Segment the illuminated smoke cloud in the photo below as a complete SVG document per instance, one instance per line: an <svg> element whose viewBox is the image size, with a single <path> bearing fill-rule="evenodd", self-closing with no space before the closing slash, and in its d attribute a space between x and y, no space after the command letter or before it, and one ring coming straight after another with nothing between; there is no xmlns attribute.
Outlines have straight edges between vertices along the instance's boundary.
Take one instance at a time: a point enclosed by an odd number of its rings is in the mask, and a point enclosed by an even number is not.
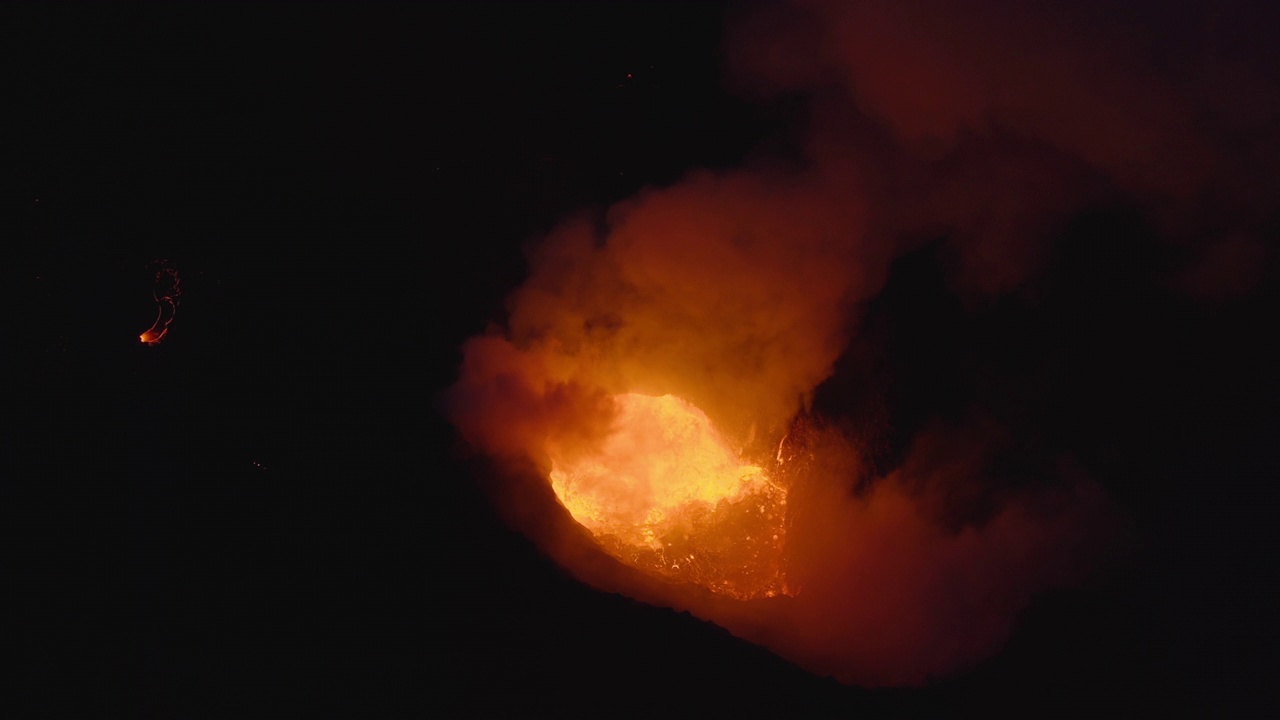
<svg viewBox="0 0 1280 720"><path fill-rule="evenodd" d="M815 99L809 150L815 159L851 151L864 171L874 175L882 226L901 234L945 231L962 261L960 285L979 294L1007 292L1041 268L1047 236L1059 231L1064 218L1088 204L1138 201L1168 239L1188 248L1182 263L1191 292L1255 282L1257 265L1235 260L1263 255L1261 228L1274 216L1280 183L1280 149L1275 130L1280 108L1276 95L1280 54L1263 28L1271 26L1264 4L1183 3L1176 14L1159 2L1091 3L797 1L750 15L731 32L737 84L761 97L801 90Z"/></svg>
<svg viewBox="0 0 1280 720"><path fill-rule="evenodd" d="M1231 145L1223 139L1276 118L1274 101L1247 108L1248 91L1270 80L1241 71L1222 84L1231 58L1210 53L1176 67L1144 50L1141 12L1101 27L1088 9L1056 10L1016 3L800 2L758 10L734 27L729 44L736 86L761 96L801 92L811 101L801 157L724 172L695 171L671 187L649 189L612 207L602 221L570 217L532 252L530 277L511 297L508 324L466 342L460 378L447 397L451 417L468 444L498 460L505 479L494 485L495 500L507 516L570 570L594 585L693 612L817 672L859 685L914 684L964 668L996 652L1035 593L1080 580L1113 524L1102 491L1061 456L1046 459L1051 470L1007 488L990 482L1001 457L1019 442L1000 422L974 410L966 420L934 423L915 433L902 459L883 467L859 435L813 414L812 400L858 332L861 315L887 282L892 262L930 238L942 238L957 261L949 285L966 301L1013 292L1044 269L1053 240L1075 212L1122 197L1139 204L1187 258L1166 280L1194 295L1220 295L1247 283L1265 251L1251 229L1273 208L1275 192L1229 193L1244 182L1272 188L1263 171L1280 151L1280 144ZM743 599L698 578L655 572L647 563L689 534L643 535L662 523L643 525L631 544L577 526L550 487L557 467L591 467L580 475L598 485L630 410L617 398L673 395L705 415L739 457L724 461L757 468L787 493L781 540L784 593ZM679 512L683 526L720 539L736 506L693 503Z"/></svg>

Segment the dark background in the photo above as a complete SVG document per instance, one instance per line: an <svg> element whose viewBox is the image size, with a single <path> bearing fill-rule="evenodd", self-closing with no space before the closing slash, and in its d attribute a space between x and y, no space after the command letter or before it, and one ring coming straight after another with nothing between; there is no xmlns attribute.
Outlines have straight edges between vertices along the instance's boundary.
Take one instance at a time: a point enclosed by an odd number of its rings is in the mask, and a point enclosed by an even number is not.
<svg viewBox="0 0 1280 720"><path fill-rule="evenodd" d="M922 690L864 691L814 677L704 622L578 586L496 518L475 480L487 470L461 453L437 399L455 375L462 340L502 317L504 296L524 277L522 246L572 210L602 206L694 167L730 167L763 146L786 147L796 103L751 104L724 91L719 46L728 8L720 4L470 4L5 6L1 12L4 326L5 583L20 716L122 707L130 716L357 715L747 715L1140 717L1273 714L1277 665L1276 488L1275 286L1271 277L1233 301L1197 303L1156 282L1161 241L1130 207L1102 207L1079 216L1035 290L1046 299L964 312L950 298L936 244L901 258L836 378L819 392L819 408L852 415L868 391L894 410L882 461L888 464L930 416L1001 395L971 378L1046 371L1025 418L1074 451L1136 529L1089 583L1037 598L1004 652L980 667ZM155 348L136 341L155 316L147 264L164 257L180 270L184 294L168 339Z"/></svg>

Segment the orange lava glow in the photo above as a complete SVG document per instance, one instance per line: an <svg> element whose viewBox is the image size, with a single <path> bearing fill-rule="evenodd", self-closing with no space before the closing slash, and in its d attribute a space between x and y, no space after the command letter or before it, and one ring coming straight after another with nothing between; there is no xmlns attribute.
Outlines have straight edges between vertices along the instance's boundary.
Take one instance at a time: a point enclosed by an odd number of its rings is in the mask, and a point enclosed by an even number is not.
<svg viewBox="0 0 1280 720"><path fill-rule="evenodd" d="M165 259L155 262L155 281L153 296L157 304L157 316L151 327L139 335L140 342L153 346L158 344L167 336L169 327L174 318L181 293L180 279L177 270L169 265Z"/></svg>
<svg viewBox="0 0 1280 720"><path fill-rule="evenodd" d="M715 592L740 599L775 595L782 591L781 554L786 491L767 476L761 467L744 462L701 410L679 397L626 394L614 397L617 413L613 428L598 451L584 457L568 459L552 454L551 484L561 503L611 555L634 567L675 581L693 582Z"/></svg>

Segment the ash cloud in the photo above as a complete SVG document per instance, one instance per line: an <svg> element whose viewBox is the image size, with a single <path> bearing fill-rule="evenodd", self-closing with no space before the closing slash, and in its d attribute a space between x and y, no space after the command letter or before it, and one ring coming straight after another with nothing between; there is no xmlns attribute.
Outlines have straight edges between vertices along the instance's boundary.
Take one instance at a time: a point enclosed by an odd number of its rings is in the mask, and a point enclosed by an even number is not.
<svg viewBox="0 0 1280 720"><path fill-rule="evenodd" d="M822 674L864 685L916 684L965 668L996 652L1035 593L1079 581L1118 526L1102 488L1076 468L1072 434L1054 424L1054 344L1042 338L1027 361L1003 331L1035 324L972 320L1002 302L1033 318L1061 286L1063 256L1085 275L1127 256L1113 247L1081 258L1079 243L1097 241L1079 220L1099 208L1121 208L1136 220L1142 286L1197 300L1238 298L1269 273L1268 230L1276 221L1279 106L1268 51L1247 8L1194 5L1171 14L1156 4L799 2L755 8L737 21L727 42L732 82L763 100L785 95L805 97L809 112L794 155L724 172L695 171L671 187L652 188L613 206L603 219L572 217L531 251L529 280L511 296L509 323L467 343L460 380L449 393L450 414L467 442L539 482L548 470L547 449L588 451L609 429L612 393L676 393L697 405L749 452L764 452L801 422L803 441L793 438L793 516L788 538L790 599L734 606L684 589L651 586L602 560L585 560L580 534L527 521L531 501L567 522L548 493L516 493L525 507L511 513L560 560L593 584L695 612ZM950 343L895 343L921 284L893 284L904 262L923 256L942 269L936 284L964 330L995 329ZM955 332L936 316L923 318L918 332ZM934 394L899 389L915 380ZM1102 345L1107 334L1075 339Z"/></svg>

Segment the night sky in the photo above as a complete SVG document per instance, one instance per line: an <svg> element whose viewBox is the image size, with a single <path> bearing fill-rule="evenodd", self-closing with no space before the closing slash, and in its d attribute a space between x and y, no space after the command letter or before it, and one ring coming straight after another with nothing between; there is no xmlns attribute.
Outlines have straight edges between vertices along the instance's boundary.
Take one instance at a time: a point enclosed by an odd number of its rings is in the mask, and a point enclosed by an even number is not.
<svg viewBox="0 0 1280 720"><path fill-rule="evenodd" d="M1259 2L1154 14L1155 3L1089 4L1082 16L1113 44L1150 56L1157 89L1121 83L1114 125L1072 125L1072 100L1096 98L1068 75L1008 80L1044 100L974 111L896 96L877 77L920 83L931 62L852 62L855 93L826 91L843 80L755 48L795 48L786 7L714 3L480 3L7 5L0 11L2 284L3 486L6 631L17 716L242 717L520 716L1163 717L1275 717L1280 666L1277 482L1280 478L1276 244L1280 231L1280 64L1269 43L1278 19ZM1036 594L994 656L921 687L862 689L817 676L700 618L587 588L501 519L486 492L496 471L451 425L442 393L457 380L464 340L506 322L506 298L527 276L526 252L572 212L602 223L607 208L647 187L671 186L692 169L792 166L819 147L844 149L875 172L871 238L894 238L880 287L857 301L856 326L811 408L862 441L878 473L902 466L934 428L989 424L1006 429L980 475L945 510L961 525L1063 462L1106 492L1110 520L1088 571L1077 581ZM152 348L137 341L156 316L154 264L162 260L181 273L182 296L167 338ZM1133 131L1165 107L1191 107L1186 124ZM1203 72L1181 52L1208 44L1219 62Z"/></svg>

